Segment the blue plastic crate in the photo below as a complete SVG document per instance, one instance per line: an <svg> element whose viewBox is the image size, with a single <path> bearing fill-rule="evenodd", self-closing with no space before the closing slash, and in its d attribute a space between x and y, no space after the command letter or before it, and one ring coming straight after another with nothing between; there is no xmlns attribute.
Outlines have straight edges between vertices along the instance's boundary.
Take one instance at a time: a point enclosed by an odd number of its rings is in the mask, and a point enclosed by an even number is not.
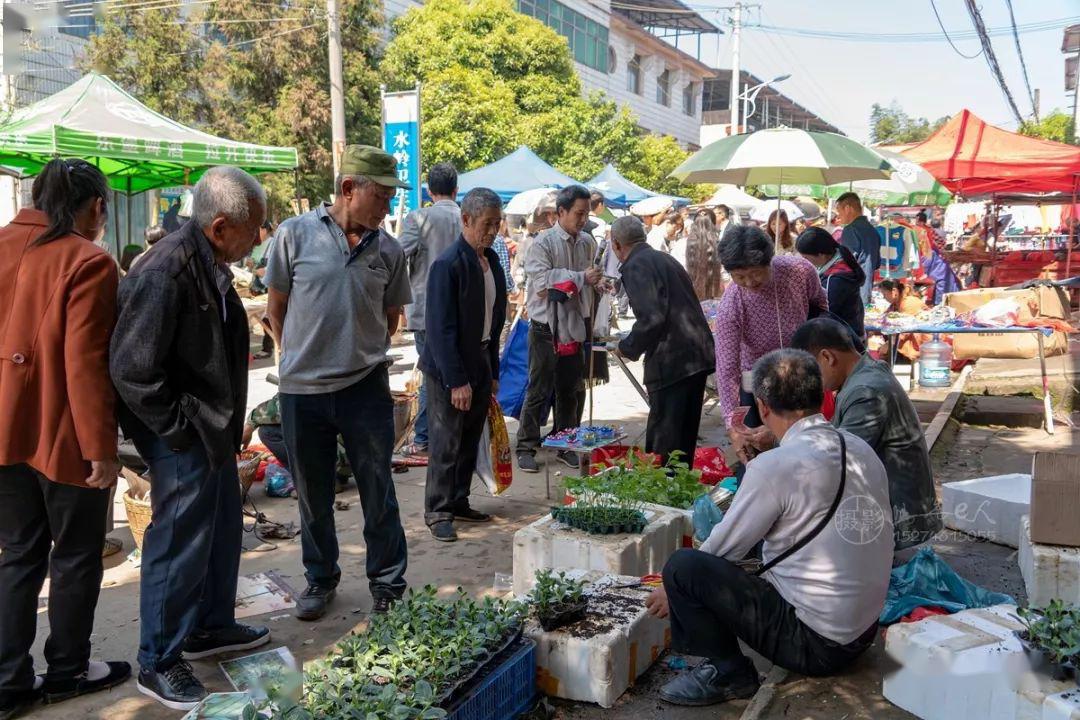
<svg viewBox="0 0 1080 720"><path fill-rule="evenodd" d="M508 649L509 657L471 689L449 714L449 720L511 720L530 709L536 697L536 670L535 643L529 639L523 639L517 647Z"/></svg>

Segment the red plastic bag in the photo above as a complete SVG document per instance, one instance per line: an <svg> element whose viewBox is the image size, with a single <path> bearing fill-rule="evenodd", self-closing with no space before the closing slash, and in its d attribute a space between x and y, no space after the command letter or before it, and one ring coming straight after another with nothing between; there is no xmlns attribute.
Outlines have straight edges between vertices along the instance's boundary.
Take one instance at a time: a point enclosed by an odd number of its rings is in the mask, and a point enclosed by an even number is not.
<svg viewBox="0 0 1080 720"><path fill-rule="evenodd" d="M701 483L711 485L715 485L734 474L728 467L722 450L717 447L701 447L696 449L693 468L702 472Z"/></svg>

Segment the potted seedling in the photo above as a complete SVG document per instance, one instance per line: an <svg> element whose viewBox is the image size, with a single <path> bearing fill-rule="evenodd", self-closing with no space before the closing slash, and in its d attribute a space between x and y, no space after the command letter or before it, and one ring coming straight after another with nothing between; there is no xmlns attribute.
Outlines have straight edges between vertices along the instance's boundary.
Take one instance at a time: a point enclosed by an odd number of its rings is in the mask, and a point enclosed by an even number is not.
<svg viewBox="0 0 1080 720"><path fill-rule="evenodd" d="M1077 661L1080 656L1080 608L1067 605L1060 599L1052 599L1045 608L1019 608L1017 613L1025 629L1015 632L1034 672L1047 672L1054 680L1066 680L1075 673Z"/></svg>
<svg viewBox="0 0 1080 720"><path fill-rule="evenodd" d="M584 618L587 607L587 600L583 592L584 584L580 581L570 578L563 572L554 575L550 570L539 570L535 577L536 583L530 597L539 623L545 631L551 631L579 621Z"/></svg>

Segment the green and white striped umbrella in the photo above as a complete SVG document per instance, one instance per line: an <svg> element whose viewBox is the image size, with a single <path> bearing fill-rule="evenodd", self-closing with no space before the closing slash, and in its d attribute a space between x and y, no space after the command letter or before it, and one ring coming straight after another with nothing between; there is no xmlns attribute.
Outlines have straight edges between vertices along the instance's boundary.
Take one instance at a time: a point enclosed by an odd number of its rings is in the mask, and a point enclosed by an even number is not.
<svg viewBox="0 0 1080 720"><path fill-rule="evenodd" d="M889 179L892 168L888 161L877 152L853 140L837 134L784 128L775 128L723 138L697 152L673 171L670 175L685 183L729 183L743 186L813 184L827 185L858 180Z"/></svg>
<svg viewBox="0 0 1080 720"><path fill-rule="evenodd" d="M898 153L883 149L876 150L895 168L889 180L863 180L829 186L819 185L785 185L784 190L785 195L802 195L822 199L827 197L835 199L849 190L857 192L863 202L873 205L898 206L947 205L951 200L952 194L945 188L925 169ZM767 195L777 195L776 185L767 185L760 188Z"/></svg>

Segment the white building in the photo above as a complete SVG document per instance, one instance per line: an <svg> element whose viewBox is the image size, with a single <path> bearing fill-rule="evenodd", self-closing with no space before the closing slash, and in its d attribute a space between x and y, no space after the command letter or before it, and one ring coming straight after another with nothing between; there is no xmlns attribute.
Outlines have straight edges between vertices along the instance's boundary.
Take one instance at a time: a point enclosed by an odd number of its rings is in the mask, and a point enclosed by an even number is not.
<svg viewBox="0 0 1080 720"><path fill-rule="evenodd" d="M633 111L643 131L673 136L684 148L700 148L700 129L702 122L702 95L705 81L716 73L711 68L665 41L657 33L680 37L721 32L678 0L515 0L519 11L542 21L567 39L586 95L597 89ZM422 4L419 0L384 0L387 17L393 17Z"/></svg>

